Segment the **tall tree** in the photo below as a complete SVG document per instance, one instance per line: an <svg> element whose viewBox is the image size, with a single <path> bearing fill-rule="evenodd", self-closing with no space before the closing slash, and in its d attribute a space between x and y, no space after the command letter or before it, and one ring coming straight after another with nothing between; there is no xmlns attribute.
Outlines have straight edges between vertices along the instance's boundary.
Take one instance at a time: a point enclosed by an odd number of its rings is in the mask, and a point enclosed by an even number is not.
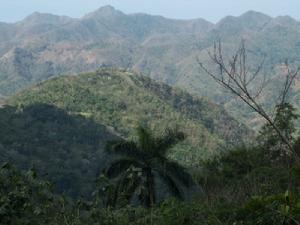
<svg viewBox="0 0 300 225"><path fill-rule="evenodd" d="M116 178L117 182L115 187L114 196L112 204L116 205L121 194L125 195L127 202L130 202L133 196L137 196L141 204L147 207L153 206L157 201L156 189L157 185L156 178L158 177L167 185L169 190L172 195L182 199L184 194L182 190L183 186L189 187L193 182L191 177L185 170L185 169L175 162L171 161L167 158L167 154L170 149L179 142L184 140L184 134L174 129L167 129L163 135L159 137L154 137L150 131L140 126L137 130L138 136L137 142L131 141L122 141L109 144L107 149L110 153L114 153L122 157L120 157L109 165L105 172L106 175L110 178Z"/></svg>

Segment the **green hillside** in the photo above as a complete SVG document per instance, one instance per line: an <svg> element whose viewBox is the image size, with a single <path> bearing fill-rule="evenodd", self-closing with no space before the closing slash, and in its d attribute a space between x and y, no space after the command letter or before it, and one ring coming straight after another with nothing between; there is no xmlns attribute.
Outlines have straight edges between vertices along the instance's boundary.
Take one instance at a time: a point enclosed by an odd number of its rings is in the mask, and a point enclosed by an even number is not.
<svg viewBox="0 0 300 225"><path fill-rule="evenodd" d="M134 137L134 129L139 124L145 124L157 132L162 132L165 128L178 126L187 136L187 140L175 149L171 156L177 160L189 166L198 165L201 159L208 158L225 150L227 146L246 141L251 133L246 127L238 123L231 117L220 107L205 100L194 97L185 92L160 83L155 82L146 77L125 71L112 69L104 69L93 73L89 73L76 76L65 76L53 79L33 87L18 94L10 99L9 103L14 106L19 107L29 106L33 104L50 104L68 112L70 115L80 115L106 126L112 127L123 136L127 138Z"/></svg>

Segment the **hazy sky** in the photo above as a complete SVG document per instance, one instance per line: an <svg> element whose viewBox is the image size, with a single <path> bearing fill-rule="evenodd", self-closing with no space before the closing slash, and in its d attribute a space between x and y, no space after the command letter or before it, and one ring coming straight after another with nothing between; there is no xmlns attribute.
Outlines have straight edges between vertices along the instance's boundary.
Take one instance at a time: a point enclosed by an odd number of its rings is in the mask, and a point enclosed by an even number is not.
<svg viewBox="0 0 300 225"><path fill-rule="evenodd" d="M125 0L0 0L0 21L8 22L12 22L20 20L35 11L42 12L46 12L61 15L67 15L73 17L80 17L87 13L95 10L102 6L109 4L126 13L142 12L151 14L160 15L171 18L178 18L183 19L200 17L208 20L214 22L227 15L239 15L248 10L253 10L262 12L272 16L285 15L289 15L297 19L300 19L300 0L207 0Z"/></svg>

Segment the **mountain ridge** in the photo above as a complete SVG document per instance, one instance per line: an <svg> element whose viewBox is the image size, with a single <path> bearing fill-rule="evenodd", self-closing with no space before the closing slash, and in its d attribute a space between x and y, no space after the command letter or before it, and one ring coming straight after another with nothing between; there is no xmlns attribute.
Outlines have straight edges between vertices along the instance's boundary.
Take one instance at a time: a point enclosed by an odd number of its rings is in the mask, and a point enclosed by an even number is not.
<svg viewBox="0 0 300 225"><path fill-rule="evenodd" d="M57 15L53 13L45 13L36 11L27 16L26 17L15 22L10 22L0 21L0 23L11 24L18 23L26 19L26 18L36 14L53 16L57 17L66 18L77 20L80 19L84 19L86 16L99 13L107 13L112 14L117 13L123 15L146 15L156 17L160 17L166 19L177 21L185 21L200 20L204 20L212 24L216 24L227 17L239 18L240 17L247 17L252 16L251 17L255 16L255 17L259 16L261 18L274 18L272 19L279 17L289 17L296 21L300 20L292 17L293 16L286 15L270 16L267 14L259 11L253 10L248 10L236 16L230 15L222 17L222 18L215 22L209 21L207 19L200 17L186 19L174 18L170 18L165 16L146 13L144 12L124 13L120 10L111 5L104 5L93 11L89 12L84 15L80 17L72 17L65 15Z"/></svg>
<svg viewBox="0 0 300 225"><path fill-rule="evenodd" d="M203 62L208 62L207 51L211 49L214 41L222 39L224 50L230 55L237 47L242 38L246 41L247 47L255 57L250 58L249 64L253 66L258 62L260 57L266 56L266 73L276 87L281 82L276 70L287 57L294 64L300 63L300 23L287 17L281 17L273 18L257 12L249 11L237 17L227 17L217 24L213 24L201 19L191 20L173 20L162 17L142 14L124 14L110 7L106 7L95 11L97 15L85 17L60 23L60 19L54 19L54 23L50 24L38 23L0 25L0 95L9 96L21 89L46 79L65 74L74 74L95 70L102 66L118 67L132 70L145 74L158 81L165 82L170 85L179 87L199 96L204 96L218 103L228 106L227 110L235 115L244 122L248 122L249 116L253 117L251 112L247 112L247 117L241 116L240 107L232 101L231 97L225 94L197 65L197 58ZM115 16L97 18L103 11Z"/></svg>

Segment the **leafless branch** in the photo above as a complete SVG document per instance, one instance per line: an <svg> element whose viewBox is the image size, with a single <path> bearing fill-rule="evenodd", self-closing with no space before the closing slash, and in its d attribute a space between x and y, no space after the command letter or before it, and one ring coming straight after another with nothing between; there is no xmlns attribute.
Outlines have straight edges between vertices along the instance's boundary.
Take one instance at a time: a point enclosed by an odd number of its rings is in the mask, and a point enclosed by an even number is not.
<svg viewBox="0 0 300 225"><path fill-rule="evenodd" d="M281 101L280 102L282 105L285 102L292 85L295 81L299 73L300 69L300 67L299 67L294 71L292 71L289 65L288 60L286 60L284 64L285 81L284 84L283 89L279 97Z"/></svg>
<svg viewBox="0 0 300 225"><path fill-rule="evenodd" d="M258 101L259 96L260 96L267 84L265 75L263 75L263 81L259 80L265 59L265 58L261 61L255 71L251 73L251 71L247 65L247 53L244 40L242 41L240 46L236 52L232 56L227 65L224 61L221 40L217 43L214 43L213 52L208 51L208 55L211 60L217 67L220 73L210 71L198 58L198 63L201 69L211 77L219 84L241 99L247 105L265 119L279 136L284 144L288 147L289 152L295 155L296 160L300 163L300 159L297 153L293 148L293 146L277 126L272 118ZM284 86L281 95L281 105L285 102L289 91L297 76L300 70L300 66L296 71L291 71L287 62L286 61L285 66L286 73ZM257 90L251 90L251 86L258 86Z"/></svg>

